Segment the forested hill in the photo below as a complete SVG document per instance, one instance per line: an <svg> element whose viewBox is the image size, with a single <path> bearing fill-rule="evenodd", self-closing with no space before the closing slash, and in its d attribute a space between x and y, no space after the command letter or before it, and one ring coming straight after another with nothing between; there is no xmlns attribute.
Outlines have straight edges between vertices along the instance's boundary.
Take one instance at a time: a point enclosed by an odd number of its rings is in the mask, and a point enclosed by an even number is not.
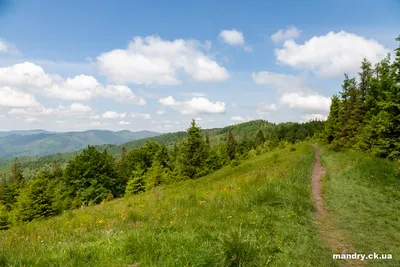
<svg viewBox="0 0 400 267"><path fill-rule="evenodd" d="M303 139L308 136L312 136L314 132L321 131L323 130L323 123L319 121L313 121L306 123L301 123L289 122L276 124L263 120L255 120L238 124L227 126L223 128L202 129L202 134L208 134L212 145L225 142L227 133L231 130L236 139L239 141L246 139L251 143L254 138L260 129L264 133L265 139L271 142L279 142L279 140L286 140L289 142L293 142L297 139ZM169 133L154 137L137 140L116 146L98 146L102 149L107 148L111 154L118 155L121 151L122 147L125 147L128 151L132 149L141 147L148 141L154 141L160 144L164 143L168 146L171 146L178 139L186 136L186 132L181 132Z"/></svg>
<svg viewBox="0 0 400 267"><path fill-rule="evenodd" d="M320 121L311 121L307 123L299 123L289 122L276 124L261 120L252 121L228 126L223 128L203 129L201 131L203 135L208 135L211 145L226 143L227 132L231 131L237 141L242 142L244 146L254 147L255 138L258 132L261 130L268 145L272 147L277 145L280 141L285 141L293 143L297 140L302 140L315 134L323 131L324 123ZM119 145L114 145L110 144L95 146L98 150L102 151L106 150L115 157L119 158L122 150L129 151L136 148L140 148L148 142L155 142L159 144L165 144L171 148L176 141L186 137L187 132L174 132L137 140ZM62 165L66 164L69 160L81 152L81 150L73 152L62 153L41 157L26 157L18 158L23 168L25 176L30 177L40 168L50 168L55 163ZM0 170L7 171L8 167L13 161L10 159L0 160Z"/></svg>
<svg viewBox="0 0 400 267"><path fill-rule="evenodd" d="M116 144L121 144L133 140L160 135L160 133L145 131L131 132L126 130L117 132L102 130L93 130L82 132L71 132L61 133L49 132L41 130L34 130L32 131L22 131L0 132L0 158L5 158L27 156L44 156L59 153L72 152L86 147L89 145Z"/></svg>

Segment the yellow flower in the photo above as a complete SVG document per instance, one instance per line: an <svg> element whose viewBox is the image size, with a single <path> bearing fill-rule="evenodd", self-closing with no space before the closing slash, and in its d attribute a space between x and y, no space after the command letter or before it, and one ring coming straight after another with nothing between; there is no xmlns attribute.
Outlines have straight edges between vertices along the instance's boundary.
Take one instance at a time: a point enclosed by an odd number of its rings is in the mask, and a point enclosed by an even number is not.
<svg viewBox="0 0 400 267"><path fill-rule="evenodd" d="M39 236L36 238L40 239L42 237Z"/></svg>
<svg viewBox="0 0 400 267"><path fill-rule="evenodd" d="M172 225L175 223L171 220L170 223Z"/></svg>
<svg viewBox="0 0 400 267"><path fill-rule="evenodd" d="M257 223L255 222L250 222L250 224L255 225Z"/></svg>
<svg viewBox="0 0 400 267"><path fill-rule="evenodd" d="M204 200L199 200L198 203L200 205L204 204L206 201Z"/></svg>
<svg viewBox="0 0 400 267"><path fill-rule="evenodd" d="M228 216L228 219L232 219L233 217L232 216Z"/></svg>
<svg viewBox="0 0 400 267"><path fill-rule="evenodd" d="M66 222L66 225L70 224L70 222Z"/></svg>

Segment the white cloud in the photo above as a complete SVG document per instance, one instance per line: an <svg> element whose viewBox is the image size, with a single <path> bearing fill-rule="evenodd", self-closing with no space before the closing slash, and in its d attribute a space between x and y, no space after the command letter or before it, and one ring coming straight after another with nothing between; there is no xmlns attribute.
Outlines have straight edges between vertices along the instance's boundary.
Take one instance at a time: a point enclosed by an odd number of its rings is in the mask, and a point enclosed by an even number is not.
<svg viewBox="0 0 400 267"><path fill-rule="evenodd" d="M47 116L54 115L60 117L68 117L79 116L84 115L91 112L92 108L89 106L78 103L72 103L70 106L66 107L62 105L56 108L46 108L42 106L31 108L14 108L8 111L8 114L13 115L21 115L30 117L31 116Z"/></svg>
<svg viewBox="0 0 400 267"><path fill-rule="evenodd" d="M277 90L280 96L279 103L287 105L291 108L295 108L311 110L322 110L326 111L329 110L331 99L328 97L323 96L313 90L307 82L304 77L292 75L267 72L252 73L253 80L258 84L266 85ZM259 114L265 112L269 109L272 111L276 108L276 104L270 105L260 105L258 111Z"/></svg>
<svg viewBox="0 0 400 267"><path fill-rule="evenodd" d="M30 117L31 118L27 118L25 121L25 122L35 124L37 124L40 120L36 118Z"/></svg>
<svg viewBox="0 0 400 267"><path fill-rule="evenodd" d="M318 75L327 77L332 76L339 76L345 73L355 74L359 68L361 62L365 57L374 64L378 62L387 55L390 51L376 41L371 39L367 39L361 36L343 31L337 33L331 32L323 36L314 36L303 44L298 44L293 40L289 40L285 41L282 48L275 51L277 62L283 64L296 68L309 70Z"/></svg>
<svg viewBox="0 0 400 267"><path fill-rule="evenodd" d="M301 115L301 117L302 121L300 122L307 122L311 120L318 120L323 121L327 120L327 116L322 114L317 114L313 113L311 114L307 114Z"/></svg>
<svg viewBox="0 0 400 267"><path fill-rule="evenodd" d="M233 116L231 119L234 121L245 121L245 118L241 116Z"/></svg>
<svg viewBox="0 0 400 267"><path fill-rule="evenodd" d="M47 87L51 86L53 78L49 75L45 73L43 69L39 66L29 62L22 63L16 64L12 66L0 68L0 83L8 85L17 87L28 88L32 87L34 88ZM61 77L54 77L54 79L58 79Z"/></svg>
<svg viewBox="0 0 400 267"><path fill-rule="evenodd" d="M279 30L275 33L271 35L271 38L273 42L278 43L289 39L293 39L297 38L300 34L301 32L300 30L293 26L289 27L285 28L287 29L281 29Z"/></svg>
<svg viewBox="0 0 400 267"><path fill-rule="evenodd" d="M158 36L149 36L145 37L135 37L128 45L127 50L118 49L103 53L97 57L97 63L100 71L109 78L119 83L154 84L173 85L180 84L179 75L182 71L197 81L224 81L230 77L228 71L204 53L204 45L201 45L198 41L178 39L171 41L162 39Z"/></svg>
<svg viewBox="0 0 400 267"><path fill-rule="evenodd" d="M230 30L221 30L219 36L220 39L224 42L232 46L244 46L244 50L247 52L251 52L252 50L251 46L245 45L245 42L244 37L242 32L235 30L237 29L234 29Z"/></svg>
<svg viewBox="0 0 400 267"><path fill-rule="evenodd" d="M309 90L309 86L304 77L293 75L276 73L272 72L264 71L262 72L253 72L252 75L253 80L258 84L262 85L266 85L278 90L280 92L296 91L303 90Z"/></svg>
<svg viewBox="0 0 400 267"><path fill-rule="evenodd" d="M15 55L15 54L19 54L19 52L15 45L9 43L2 39L0 39L0 53L10 54Z"/></svg>
<svg viewBox="0 0 400 267"><path fill-rule="evenodd" d="M120 119L128 117L126 113L118 113L114 111L108 111L104 113L101 116L101 118L106 119Z"/></svg>
<svg viewBox="0 0 400 267"><path fill-rule="evenodd" d="M166 112L163 110L158 110L156 111L157 115L162 115Z"/></svg>
<svg viewBox="0 0 400 267"><path fill-rule="evenodd" d="M263 113L275 111L277 110L276 104L268 104L260 103L258 106L257 110L259 113Z"/></svg>
<svg viewBox="0 0 400 267"><path fill-rule="evenodd" d="M279 103L286 104L291 108L295 108L306 109L316 110L329 111L331 100L331 98L320 95L316 93L314 94L307 95L302 92L294 92L292 93L285 93L281 96L280 101L281 102Z"/></svg>
<svg viewBox="0 0 400 267"><path fill-rule="evenodd" d="M203 114L208 113L212 114L217 113L225 113L225 103L217 101L216 103L211 102L207 99L202 97L198 98L193 98L189 101L176 101L172 96L168 96L168 97L159 99L159 102L164 105L171 108L179 111L183 114Z"/></svg>
<svg viewBox="0 0 400 267"><path fill-rule="evenodd" d="M73 113L74 112L84 113L92 111L92 108L87 105L85 105L78 103L74 103L70 105L70 109Z"/></svg>
<svg viewBox="0 0 400 267"><path fill-rule="evenodd" d="M254 119L251 117L236 116L232 116L231 119L232 120L238 122L250 121Z"/></svg>
<svg viewBox="0 0 400 267"><path fill-rule="evenodd" d="M133 113L129 114L129 117L132 118L144 119L146 120L151 119L151 115L149 114Z"/></svg>
<svg viewBox="0 0 400 267"><path fill-rule="evenodd" d="M122 125L129 125L132 123L125 121L119 121L119 123L117 124Z"/></svg>
<svg viewBox="0 0 400 267"><path fill-rule="evenodd" d="M243 35L243 33L234 29L230 30L221 30L219 36L222 40L224 42L230 45L237 46L243 46L245 43Z"/></svg>
<svg viewBox="0 0 400 267"><path fill-rule="evenodd" d="M181 95L186 96L201 97L205 97L206 95L205 93L193 92L183 92L185 93L181 93Z"/></svg>
<svg viewBox="0 0 400 267"><path fill-rule="evenodd" d="M199 118L195 118L195 121L202 121L202 118L198 117Z"/></svg>
<svg viewBox="0 0 400 267"><path fill-rule="evenodd" d="M99 120L100 119L119 119L130 118L147 119L151 119L151 117L149 114L131 113L120 113L113 111L107 111L100 115L95 115L91 116L91 119Z"/></svg>
<svg viewBox="0 0 400 267"><path fill-rule="evenodd" d="M40 94L46 97L65 100L72 100L85 101L100 97L107 98L112 98L119 102L124 102L139 105L145 105L146 101L142 98L135 95L127 86L121 85L101 85L94 77L86 75L79 75L72 78L67 78L65 79L58 75L53 75L45 73L43 69L39 66L29 62L25 62L8 67L0 68L0 85L3 84L15 88Z"/></svg>
<svg viewBox="0 0 400 267"><path fill-rule="evenodd" d="M36 100L34 96L30 94L14 90L10 87L4 86L5 87L0 87L0 106L9 107L34 107L40 105Z"/></svg>

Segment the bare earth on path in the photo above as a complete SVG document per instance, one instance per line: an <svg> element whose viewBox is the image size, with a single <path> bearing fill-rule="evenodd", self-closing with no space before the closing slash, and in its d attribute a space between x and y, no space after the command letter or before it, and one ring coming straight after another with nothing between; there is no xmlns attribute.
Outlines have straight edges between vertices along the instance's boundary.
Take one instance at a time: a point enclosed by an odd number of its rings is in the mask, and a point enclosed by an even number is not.
<svg viewBox="0 0 400 267"><path fill-rule="evenodd" d="M351 245L347 243L342 232L336 226L333 219L331 214L327 210L324 205L323 201L322 188L322 178L325 174L325 171L321 165L320 156L320 152L317 146L313 143L313 147L315 151L315 162L312 174L312 193L317 210L314 214L317 224L317 226L320 236L326 245L331 248L332 253L355 253L356 251ZM342 266L363 266L361 260L338 260Z"/></svg>

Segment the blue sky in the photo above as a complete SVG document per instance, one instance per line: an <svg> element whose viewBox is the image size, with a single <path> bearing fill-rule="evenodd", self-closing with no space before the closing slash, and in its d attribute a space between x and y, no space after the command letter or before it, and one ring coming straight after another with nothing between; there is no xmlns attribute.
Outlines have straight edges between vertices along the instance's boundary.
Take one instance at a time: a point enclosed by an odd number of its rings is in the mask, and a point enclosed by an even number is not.
<svg viewBox="0 0 400 267"><path fill-rule="evenodd" d="M195 118L203 128L219 127L249 120L262 118L273 122L292 121L306 121L313 118L324 119L328 113L330 96L339 91L344 71L355 75L363 56L375 63L396 47L395 37L399 35L400 15L400 0L368 1L364 0L336 1L119 1L22 1L0 1L0 130L40 128L57 131L77 131L90 129L175 131L186 129L191 118Z"/></svg>

